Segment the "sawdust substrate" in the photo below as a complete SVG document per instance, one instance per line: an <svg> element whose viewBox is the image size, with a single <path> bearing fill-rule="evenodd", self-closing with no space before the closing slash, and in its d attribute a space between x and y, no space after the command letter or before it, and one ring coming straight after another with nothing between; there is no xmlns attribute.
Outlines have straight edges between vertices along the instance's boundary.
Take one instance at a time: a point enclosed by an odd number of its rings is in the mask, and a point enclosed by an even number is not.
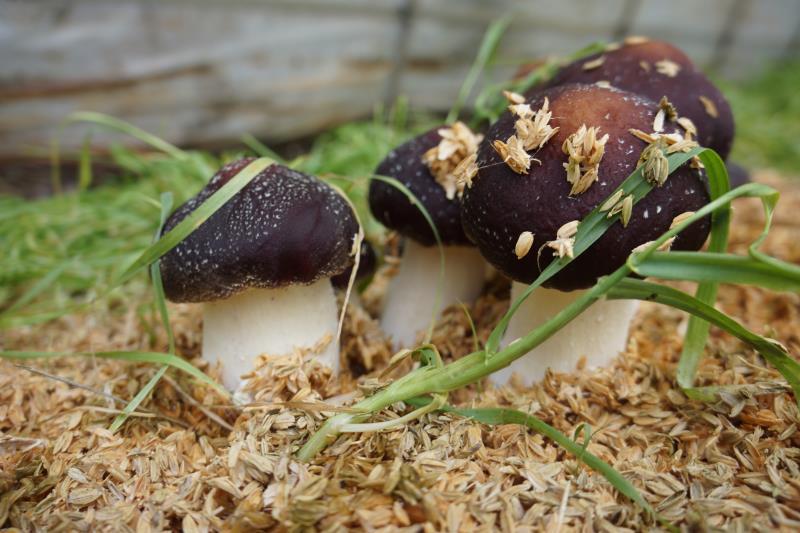
<svg viewBox="0 0 800 533"><path fill-rule="evenodd" d="M301 354L264 360L253 405L241 411L227 406L222 395L172 370L139 412L115 435L107 429L119 410L157 370L154 366L91 358L66 358L26 363L48 374L75 382L71 384L0 361L0 525L27 531L242 531L268 529L455 531L490 530L631 531L662 527L592 471L549 440L516 425L489 427L450 414L434 414L390 432L344 435L308 465L295 461L292 455L327 415L319 402L343 404L379 385L375 376L391 355L385 338L365 310L356 307L349 313L343 343L351 371L334 381ZM474 386L451 395L451 403L479 406L508 406L530 412L569 435L586 422L593 432L588 449L630 479L663 518L686 530L797 530L800 526L800 414L786 383L752 349L714 328L698 376L698 385L739 385L714 405L692 402L677 389L674 377L686 317L679 311L644 303L636 319L627 351L608 369L549 376L533 388ZM165 335L153 332L158 318L124 310L104 316L72 316L44 325L3 332L3 349L86 351L132 349L165 350ZM794 354L800 353L800 297L753 288L722 286L718 307L755 331L779 339ZM782 197L765 251L782 259L800 264L800 186L763 172L757 178L781 189ZM448 361L471 351L474 340L462 310L449 309L437 327L434 341ZM200 314L195 306L170 306L180 353L213 374L199 358ZM508 283L495 279L471 310L482 341L507 305ZM741 254L761 230L763 220L758 200L736 202L731 249ZM373 310L388 276L383 271L361 300ZM374 418L387 421L408 411L400 404Z"/></svg>

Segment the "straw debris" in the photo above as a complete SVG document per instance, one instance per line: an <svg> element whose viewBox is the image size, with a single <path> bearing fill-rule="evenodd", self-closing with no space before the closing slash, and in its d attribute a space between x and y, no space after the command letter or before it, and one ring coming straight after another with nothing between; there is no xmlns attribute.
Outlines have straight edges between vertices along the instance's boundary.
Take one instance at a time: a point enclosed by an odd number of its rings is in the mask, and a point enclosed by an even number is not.
<svg viewBox="0 0 800 533"><path fill-rule="evenodd" d="M577 232L579 221L575 220L566 223L557 230L556 239L545 243L545 246L553 249L560 258L567 257L571 258L574 256L574 252L573 248L575 243L575 236Z"/></svg>
<svg viewBox="0 0 800 533"><path fill-rule="evenodd" d="M447 198L451 200L462 195L464 186L471 181L477 171L477 167L473 167L470 163L462 165L464 161L471 160L473 164L475 159L471 159L476 153L483 136L472 132L468 126L462 122L458 121L448 128L441 128L437 131L441 137L439 144L425 152L422 157L423 162L427 165L436 181L445 191Z"/></svg>
<svg viewBox="0 0 800 533"><path fill-rule="evenodd" d="M565 139L562 145L562 152L568 155L568 162L563 164L567 174L567 181L572 185L569 195L575 195L581 194L590 188L599 178L599 166L604 154L605 146L610 136L606 134L598 139L599 127L587 127L584 123L578 130Z"/></svg>

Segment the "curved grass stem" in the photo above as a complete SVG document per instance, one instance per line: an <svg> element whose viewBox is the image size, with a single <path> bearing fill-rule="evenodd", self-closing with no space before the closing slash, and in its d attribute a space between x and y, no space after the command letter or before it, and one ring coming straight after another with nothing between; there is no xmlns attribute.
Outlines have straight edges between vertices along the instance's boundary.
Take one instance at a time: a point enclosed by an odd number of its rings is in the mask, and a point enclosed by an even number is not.
<svg viewBox="0 0 800 533"><path fill-rule="evenodd" d="M358 424L358 423L343 424L338 429L343 433L349 433L383 431L391 430L417 419L442 407L446 403L447 395L443 394L436 394L431 402L399 418L382 422Z"/></svg>
<svg viewBox="0 0 800 533"><path fill-rule="evenodd" d="M298 460L309 461L326 446L332 442L343 429L366 419L371 414L399 401L429 394L443 394L475 382L488 375L506 366L546 340L600 298L616 283L628 275L629 271L628 266L623 266L609 276L602 279L596 285L542 326L496 354L490 358L486 358L483 351L474 352L451 363L440 367L427 366L409 374L353 406L360 414L343 413L330 418L306 443L297 454Z"/></svg>
<svg viewBox="0 0 800 533"><path fill-rule="evenodd" d="M640 252L632 254L624 265L611 274L598 280L597 284L558 313L550 320L524 337L487 358L488 349L474 352L447 365L425 366L408 374L355 405L358 414L339 414L330 419L309 440L298 453L298 459L307 461L311 459L329 443L349 424L357 424L366 419L369 415L394 403L425 395L446 393L478 381L484 377L508 365L548 339L597 300L604 297L641 264L665 242L696 221L727 205L736 197L746 196L768 197L775 191L760 184L749 184L721 195L668 231Z"/></svg>

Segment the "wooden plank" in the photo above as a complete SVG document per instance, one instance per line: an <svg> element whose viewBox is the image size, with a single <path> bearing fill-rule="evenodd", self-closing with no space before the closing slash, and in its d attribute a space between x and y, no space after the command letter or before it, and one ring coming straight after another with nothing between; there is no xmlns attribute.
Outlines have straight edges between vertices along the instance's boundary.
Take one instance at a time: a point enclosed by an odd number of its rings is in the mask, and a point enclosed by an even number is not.
<svg viewBox="0 0 800 533"><path fill-rule="evenodd" d="M768 66L770 62L782 58L790 44L800 21L800 3L796 0L748 0L743 7L743 19L738 25L729 49L725 51L724 59L720 67L721 73L733 78L743 78Z"/></svg>
<svg viewBox="0 0 800 533"><path fill-rule="evenodd" d="M509 78L519 65L532 59L555 54L567 54L593 41L611 39L625 0L615 0L601 3L588 0L569 0L555 3L542 0L519 2L510 1L490 3L473 0L419 0L410 36L406 67L401 78L400 91L409 95L412 105L431 110L441 110L449 108L476 54L486 26L506 12L510 15L512 22L504 37L498 54L499 62L492 70L491 79L496 81Z"/></svg>
<svg viewBox="0 0 800 533"><path fill-rule="evenodd" d="M711 60L734 1L745 2L747 9L733 28L726 74L746 75L785 52L800 19L797 0L670 0L565 0L558 2L542 0L391 0L376 2L369 0L141 0L42 0L35 2L0 0L0 156L44 149L64 115L79 109L102 111L130 121L177 144L231 141L248 131L272 142L313 134L337 123L370 115L375 105L396 94L407 94L413 106L436 111L448 110L476 53L487 24L507 13L513 21L501 45L501 63L491 72L494 80L506 79L519 63L548 54L568 54L591 41L608 40L622 29L675 42L701 65ZM85 129L75 128L69 130L65 145L75 148L81 143ZM101 144L122 139L106 134L95 139ZM403 33L402 12L409 12L407 32Z"/></svg>
<svg viewBox="0 0 800 533"><path fill-rule="evenodd" d="M180 144L236 139L247 131L274 141L310 134L343 121L368 116L387 92L386 82L393 66L397 26L395 12L347 10L316 17L298 8L208 5L200 9L182 2L156 3L76 1L60 13L45 4L4 4L0 35L0 154L25 152L30 145L41 146L51 136L59 120L72 110L87 109L110 113ZM76 147L84 134L79 127L68 136L66 146Z"/></svg>

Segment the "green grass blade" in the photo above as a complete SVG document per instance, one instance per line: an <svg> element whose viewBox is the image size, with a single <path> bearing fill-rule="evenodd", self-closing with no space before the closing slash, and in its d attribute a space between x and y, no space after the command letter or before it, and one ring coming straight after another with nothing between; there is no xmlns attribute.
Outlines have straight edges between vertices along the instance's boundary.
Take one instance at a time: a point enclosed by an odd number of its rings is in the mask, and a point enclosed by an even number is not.
<svg viewBox="0 0 800 533"><path fill-rule="evenodd" d="M160 271L160 261L156 260L150 267L152 283L160 316L168 338L168 349L170 354L175 354L175 345L174 334L170 322ZM168 366L164 365L155 374L124 408L122 413L117 416L110 427L110 431L115 432L122 426L127 419L149 395L166 372ZM154 241L158 241L162 229L172 209L173 199L171 192L166 192L161 195L159 226L154 236Z"/></svg>
<svg viewBox="0 0 800 533"><path fill-rule="evenodd" d="M777 260L766 262L750 257L729 254L702 252L655 252L635 267L634 271L644 277L652 277L667 280L676 280L700 282L716 282L720 283L753 285L777 291L800 291L800 270L797 266Z"/></svg>
<svg viewBox="0 0 800 533"><path fill-rule="evenodd" d="M170 354L175 354L175 343L174 334L170 322L160 271L160 261L156 260L151 266L151 277L157 305L161 318L163 326L168 336L168 350ZM172 193L166 192L161 195L161 206L159 227L155 234L154 239L157 242L168 217L172 210L173 202Z"/></svg>
<svg viewBox="0 0 800 533"><path fill-rule="evenodd" d="M517 410L498 408L455 408L448 405L441 407L440 411L454 413L464 417L470 418L487 425L515 424L525 426L551 439L590 468L601 474L614 488L644 509L652 516L656 515L654 510L630 482L610 465L586 450L585 446L576 442L553 427L536 417ZM430 398L415 398L405 402L415 407L421 407L430 402Z"/></svg>
<svg viewBox="0 0 800 533"><path fill-rule="evenodd" d="M603 201L580 222L575 239L573 258L565 257L553 260L517 299L511 304L509 309L491 333L486 346L487 355L490 356L497 351L503 336L513 315L533 291L555 275L562 269L586 250L603 235L606 230L618 221L616 217L609 219L605 213L600 211ZM634 205L650 192L652 186L642 177L642 169L638 168L624 182L608 196L612 196L620 189L625 195L632 194L634 198ZM693 156L698 154L702 149L696 148L687 153L678 153L668 156L670 174Z"/></svg>
<svg viewBox="0 0 800 533"><path fill-rule="evenodd" d="M475 352L481 350L480 343L475 324L472 317L467 305L460 301L458 303L462 310L468 322L473 339L473 348Z"/></svg>
<svg viewBox="0 0 800 533"><path fill-rule="evenodd" d="M131 136L149 145L154 148L167 154L176 159L184 160L189 158L189 154L170 143L131 124L125 121L103 113L88 111L78 111L69 114L64 121L65 124L76 122L87 122L99 125Z"/></svg>
<svg viewBox="0 0 800 533"><path fill-rule="evenodd" d="M800 364L789 355L783 347L773 340L757 335L723 313L695 297L673 288L635 279L627 278L616 284L606 295L611 299L637 299L656 302L682 310L720 328L750 345L760 353L768 363L777 369L793 389L796 401L800 407Z"/></svg>
<svg viewBox="0 0 800 533"><path fill-rule="evenodd" d="M84 139L80 154L79 165L79 174L78 187L80 191L85 191L91 186L92 180L91 153L91 133L87 133Z"/></svg>
<svg viewBox="0 0 800 533"><path fill-rule="evenodd" d="M19 351L18 351L0 351L0 358L9 359L43 359L63 357L97 357L107 359L167 365L182 371L204 383L213 387L223 395L229 397L227 390L208 376L185 360L175 355L157 352L131 351L70 352Z"/></svg>
<svg viewBox="0 0 800 533"><path fill-rule="evenodd" d="M209 218L223 205L233 197L264 169L271 165L273 161L267 158L259 158L252 162L224 185L195 210L170 231L165 234L155 243L146 249L120 277L114 285L118 286L126 282L142 268L150 264L176 246Z"/></svg>
<svg viewBox="0 0 800 533"><path fill-rule="evenodd" d="M749 246L748 252L751 257L761 262L775 266L785 265L787 264L762 252L761 253L758 249L767 237L772 223L775 208L779 199L780 195L778 191L773 191L773 193L762 195L762 206L764 210L765 218L765 223L761 233L757 239ZM793 269L800 274L800 267L792 265Z"/></svg>
<svg viewBox="0 0 800 533"><path fill-rule="evenodd" d="M163 365L151 378L124 408L122 413L117 416L109 428L109 430L113 433L120 429L127 419L150 394L165 373L168 367Z"/></svg>
<svg viewBox="0 0 800 533"><path fill-rule="evenodd" d="M677 372L677 378L679 385L684 389L692 386L699 362L702 357L709 329L709 324L698 317L690 316ZM712 201L728 192L730 188L727 170L721 159L715 152L709 150L703 152L700 157L704 164L709 181L709 190ZM708 249L711 253L724 253L727 248L730 220L730 206L727 204L714 211L712 215L712 224ZM701 282L696 291L696 299L711 306L716 299L719 284L714 280Z"/></svg>
<svg viewBox="0 0 800 533"><path fill-rule="evenodd" d="M11 316L12 314L32 301L39 295L48 289L57 281L67 268L73 264L74 260L68 260L59 264L59 265L37 281L21 296L11 305L0 314L0 323L2 323L2 318Z"/></svg>
<svg viewBox="0 0 800 533"><path fill-rule="evenodd" d="M450 111L447 116L446 121L449 124L456 121L463 106L473 89L479 78L481 73L491 61L496 52L503 35L511 21L510 17L504 17L492 22L488 27L485 33L476 56L460 88L457 96Z"/></svg>

